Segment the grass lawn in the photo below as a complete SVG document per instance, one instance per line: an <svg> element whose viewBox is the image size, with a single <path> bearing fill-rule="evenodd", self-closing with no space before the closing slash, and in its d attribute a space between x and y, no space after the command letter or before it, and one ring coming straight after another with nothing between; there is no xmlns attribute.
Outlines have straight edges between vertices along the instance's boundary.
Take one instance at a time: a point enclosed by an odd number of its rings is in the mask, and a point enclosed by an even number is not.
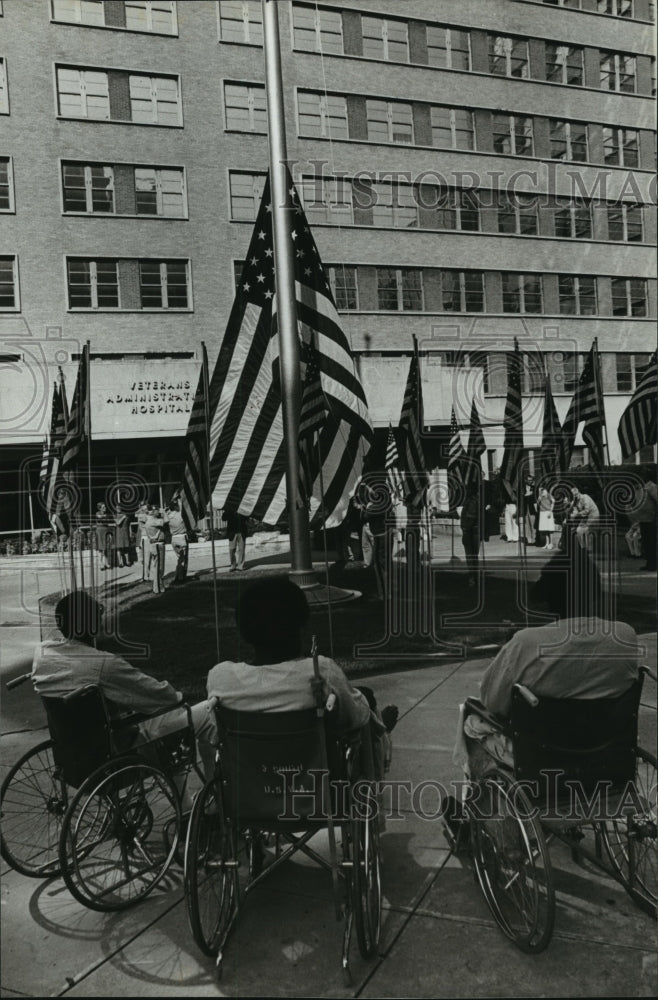
<svg viewBox="0 0 658 1000"><path fill-rule="evenodd" d="M420 666L435 659L437 652L447 653L450 659L493 655L492 644L501 645L513 628L525 626L525 614L518 610L517 580L512 572L487 576L482 605L477 607L477 590L469 590L464 570L441 567L435 574L434 610L437 636L430 636L418 608L430 609L432 601L397 600L389 610L394 628L386 630L386 605L376 597L372 572L350 563L345 567L330 567L330 584L362 592L360 598L332 609L333 656L351 677ZM101 593L111 634L99 640L99 646L114 650L152 675L166 678L192 701L204 697L207 672L218 660L212 579L210 572L202 572L182 586L172 587L155 596L147 585L137 581L119 581L113 592ZM218 575L219 659L248 660L251 650L238 637L234 611L241 589L257 576L287 573L281 566L264 564L243 574ZM651 598L627 592L619 600L617 617L632 624L639 633L656 630L655 604ZM305 648L310 649L310 635L316 633L320 653L331 656L329 616L326 607L312 611ZM60 595L52 595L43 601L50 608Z"/></svg>

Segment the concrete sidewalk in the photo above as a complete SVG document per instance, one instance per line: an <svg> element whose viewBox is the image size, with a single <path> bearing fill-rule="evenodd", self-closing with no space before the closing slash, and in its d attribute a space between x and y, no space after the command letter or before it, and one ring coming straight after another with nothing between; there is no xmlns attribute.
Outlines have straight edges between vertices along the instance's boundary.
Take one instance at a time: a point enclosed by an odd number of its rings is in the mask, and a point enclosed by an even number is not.
<svg viewBox="0 0 658 1000"><path fill-rule="evenodd" d="M342 924L335 922L329 875L305 860L290 863L250 897L226 950L223 981L217 983L212 962L199 952L188 929L179 867L142 905L119 914L96 914L73 901L61 880L34 881L2 868L2 996L158 997L229 996L493 997L652 996L656 988L656 924L635 907L620 885L588 864L579 867L560 843L551 847L558 897L555 935L547 950L539 956L525 956L506 940L493 921L468 860L450 854L437 813L436 781L445 784L462 776L451 758L459 703L475 692L488 660L439 664L368 678L381 704L398 703L401 717L394 735L393 779L412 780L417 790L416 803L402 797L401 819L389 820L383 840L384 923L379 957L367 964L360 960L355 940L352 949L353 987L344 988L340 966ZM28 665L38 633L35 594L55 589L48 575L32 584L5 582L2 620L4 637L2 672L14 674L19 663ZM2 691L2 774L19 755L44 737L45 721L37 700L26 685L13 692ZM642 744L653 748L656 734L655 686L647 681L640 722ZM644 636L648 661L655 664L656 638ZM417 786L427 782L421 798Z"/></svg>

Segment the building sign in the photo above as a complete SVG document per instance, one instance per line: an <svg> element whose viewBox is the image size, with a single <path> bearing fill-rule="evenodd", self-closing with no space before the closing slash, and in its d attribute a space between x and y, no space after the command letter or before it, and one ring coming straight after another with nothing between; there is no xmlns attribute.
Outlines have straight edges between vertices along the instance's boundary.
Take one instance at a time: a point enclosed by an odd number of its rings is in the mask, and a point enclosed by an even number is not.
<svg viewBox="0 0 658 1000"><path fill-rule="evenodd" d="M199 371L199 361L154 360L141 359L137 361L110 362L106 361L91 361L92 410L92 435L100 437L175 436L186 432L197 386Z"/></svg>

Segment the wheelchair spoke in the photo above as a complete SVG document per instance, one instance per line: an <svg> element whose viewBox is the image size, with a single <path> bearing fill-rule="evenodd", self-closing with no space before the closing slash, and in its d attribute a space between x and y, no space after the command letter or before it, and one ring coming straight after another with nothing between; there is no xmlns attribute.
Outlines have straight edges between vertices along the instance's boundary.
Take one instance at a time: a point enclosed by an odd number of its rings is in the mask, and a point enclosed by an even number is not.
<svg viewBox="0 0 658 1000"><path fill-rule="evenodd" d="M46 741L25 754L10 770L2 784L0 795L2 818L0 848L1 855L11 867L25 875L41 877L58 874L60 869L58 847L62 822L68 805L69 794L52 757L52 741Z"/></svg>

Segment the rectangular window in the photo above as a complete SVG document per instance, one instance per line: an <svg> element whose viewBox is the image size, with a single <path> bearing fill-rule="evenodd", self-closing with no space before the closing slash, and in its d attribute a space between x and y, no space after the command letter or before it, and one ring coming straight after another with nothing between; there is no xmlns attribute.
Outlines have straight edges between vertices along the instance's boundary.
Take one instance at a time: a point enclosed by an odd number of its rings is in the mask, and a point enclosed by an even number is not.
<svg viewBox="0 0 658 1000"><path fill-rule="evenodd" d="M633 4L633 0L597 0L597 7L598 13L621 17L634 18Z"/></svg>
<svg viewBox="0 0 658 1000"><path fill-rule="evenodd" d="M224 87L226 129L231 130L263 133L267 133L267 113L265 88L261 85L245 85L226 83Z"/></svg>
<svg viewBox="0 0 658 1000"><path fill-rule="evenodd" d="M588 162L588 148L587 125L579 123L549 119L551 159L584 162Z"/></svg>
<svg viewBox="0 0 658 1000"><path fill-rule="evenodd" d="M12 255L0 255L0 311L14 311L19 309L18 275L17 270L17 258Z"/></svg>
<svg viewBox="0 0 658 1000"><path fill-rule="evenodd" d="M129 30L172 35L177 33L176 13L175 4L172 0L125 0L125 12L126 28Z"/></svg>
<svg viewBox="0 0 658 1000"><path fill-rule="evenodd" d="M634 203L616 203L607 205L608 227L608 237L611 241L642 242L643 236L642 206Z"/></svg>
<svg viewBox="0 0 658 1000"><path fill-rule="evenodd" d="M186 214L186 202L184 176L184 171L179 168L162 168L136 167L134 173L136 214L168 218L184 218Z"/></svg>
<svg viewBox="0 0 658 1000"><path fill-rule="evenodd" d="M99 310L119 308L119 293L117 261L108 259L67 258L67 281L69 310L90 309Z"/></svg>
<svg viewBox="0 0 658 1000"><path fill-rule="evenodd" d="M529 78L528 41L524 39L501 35L489 35L489 72L498 75L521 78Z"/></svg>
<svg viewBox="0 0 658 1000"><path fill-rule="evenodd" d="M519 195L503 193L499 198L498 215L498 226L499 232L504 233L522 235L538 235L538 210L536 197L531 195Z"/></svg>
<svg viewBox="0 0 658 1000"><path fill-rule="evenodd" d="M63 204L65 213L111 214L115 212L114 195L114 171L112 165L86 164L69 162L62 165Z"/></svg>
<svg viewBox="0 0 658 1000"><path fill-rule="evenodd" d="M473 111L462 108L452 108L444 106L430 106L430 118L433 146L441 148L453 148L471 150L475 150L475 135Z"/></svg>
<svg viewBox="0 0 658 1000"><path fill-rule="evenodd" d="M301 6L293 4L293 19L294 47L301 50L321 53L343 55L342 16L340 11Z"/></svg>
<svg viewBox="0 0 658 1000"><path fill-rule="evenodd" d="M231 219L235 221L255 221L261 201L266 175L232 172L229 176L229 184Z"/></svg>
<svg viewBox="0 0 658 1000"><path fill-rule="evenodd" d="M385 311L423 311L423 296L421 271L417 269L404 268L400 269L390 268L377 268L378 309Z"/></svg>
<svg viewBox="0 0 658 1000"><path fill-rule="evenodd" d="M327 267L330 285L333 294L337 309L342 310L358 310L358 303L357 268L344 265L335 265Z"/></svg>
<svg viewBox="0 0 658 1000"><path fill-rule="evenodd" d="M431 25L426 25L427 41L428 64L435 67L467 71L471 70L470 37L469 32L460 29Z"/></svg>
<svg viewBox="0 0 658 1000"><path fill-rule="evenodd" d="M601 51L600 56L600 83L601 89L628 93L635 93L636 85L636 60L634 56L621 53Z"/></svg>
<svg viewBox="0 0 658 1000"><path fill-rule="evenodd" d="M110 120L110 111L108 77L106 72L65 67L57 67L58 112L62 117L83 118L98 120Z"/></svg>
<svg viewBox="0 0 658 1000"><path fill-rule="evenodd" d="M307 136L328 137L334 139L345 139L349 138L346 100L345 96L299 91L298 99L299 135Z"/></svg>
<svg viewBox="0 0 658 1000"><path fill-rule="evenodd" d="M616 377L616 388L618 392L622 392L631 393L636 389L643 375L651 356L647 354L616 353L615 357Z"/></svg>
<svg viewBox="0 0 658 1000"><path fill-rule="evenodd" d="M493 114L493 144L495 152L508 155L527 156L533 156L533 118L507 114Z"/></svg>
<svg viewBox="0 0 658 1000"><path fill-rule="evenodd" d="M169 261L139 260L140 301L142 309L187 309L189 297L188 292L188 269L186 261Z"/></svg>
<svg viewBox="0 0 658 1000"><path fill-rule="evenodd" d="M559 275L558 283L559 293L559 306L561 314L570 315L597 315L596 277L590 276Z"/></svg>
<svg viewBox="0 0 658 1000"><path fill-rule="evenodd" d="M480 206L477 194L468 190L423 186L419 195L422 204L425 209L434 209L434 217L433 226L440 229L470 231L478 231L480 227Z"/></svg>
<svg viewBox="0 0 658 1000"><path fill-rule="evenodd" d="M582 47L572 46L556 43L546 43L546 77L547 81L568 85L582 86L584 81L584 51Z"/></svg>
<svg viewBox="0 0 658 1000"><path fill-rule="evenodd" d="M105 22L104 15L104 5L102 0L52 0L52 18L56 20L94 26L103 26Z"/></svg>
<svg viewBox="0 0 658 1000"><path fill-rule="evenodd" d="M314 223L338 225L353 225L352 187L350 181L344 178L307 177L302 179L301 187L303 204L306 216L310 223Z"/></svg>
<svg viewBox="0 0 658 1000"><path fill-rule="evenodd" d="M12 162L10 157L0 156L0 212L14 212L14 207L13 179L12 166Z"/></svg>
<svg viewBox="0 0 658 1000"><path fill-rule="evenodd" d="M129 86L131 110L131 121L138 123L148 123L169 126L174 126L182 124L182 111L180 101L179 86L177 77L161 77L129 74Z"/></svg>
<svg viewBox="0 0 658 1000"><path fill-rule="evenodd" d="M418 207L415 196L414 188L410 185L405 184L373 183L371 186L373 225L401 228L412 228L418 226Z"/></svg>
<svg viewBox="0 0 658 1000"><path fill-rule="evenodd" d="M560 238L591 239L592 235L591 207L589 203L576 199L568 199L558 198L554 200L556 205L554 217L555 236Z"/></svg>
<svg viewBox="0 0 658 1000"><path fill-rule="evenodd" d="M362 15L363 57L381 59L394 62L409 62L408 29L406 22Z"/></svg>
<svg viewBox="0 0 658 1000"><path fill-rule="evenodd" d="M643 279L612 278L612 311L614 316L629 316L642 317L647 316L647 282Z"/></svg>
<svg viewBox="0 0 658 1000"><path fill-rule="evenodd" d="M391 102L367 99L366 108L368 132L368 140L375 142L413 144L413 118L411 105L398 102Z"/></svg>
<svg viewBox="0 0 658 1000"><path fill-rule="evenodd" d="M456 270L441 270L442 309L448 312L483 312L485 308L484 283L484 272L473 270L462 271Z"/></svg>
<svg viewBox="0 0 658 1000"><path fill-rule="evenodd" d="M639 167L639 135L637 130L618 127L603 126L603 135L604 159L606 164L633 167Z"/></svg>
<svg viewBox="0 0 658 1000"><path fill-rule="evenodd" d="M220 0L219 5L221 41L227 42L256 45L263 45L262 6L260 0Z"/></svg>
<svg viewBox="0 0 658 1000"><path fill-rule="evenodd" d="M510 313L527 313L534 314L542 312L542 275L516 273L512 272L502 272L503 302L503 312Z"/></svg>

